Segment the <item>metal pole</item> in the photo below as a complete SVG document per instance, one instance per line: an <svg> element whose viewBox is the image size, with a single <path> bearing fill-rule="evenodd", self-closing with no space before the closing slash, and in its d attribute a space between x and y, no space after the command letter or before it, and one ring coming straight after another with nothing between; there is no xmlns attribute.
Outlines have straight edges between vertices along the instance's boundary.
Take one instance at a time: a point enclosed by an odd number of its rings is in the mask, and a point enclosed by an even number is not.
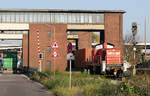
<svg viewBox="0 0 150 96"><path fill-rule="evenodd" d="M71 77L72 73L71 70L72 72L71 67L72 67L71 64L71 58L70 61L70 80L69 84L70 90L72 85L71 84Z"/></svg>
<svg viewBox="0 0 150 96"><path fill-rule="evenodd" d="M134 57L133 55L134 59L133 70L133 75L137 74L136 73L136 69L135 67L136 65L136 61L135 57L136 53L135 55L136 49L136 42L135 37L137 33L137 23L135 22L132 23L132 27L133 41L133 53Z"/></svg>
<svg viewBox="0 0 150 96"><path fill-rule="evenodd" d="M56 67L55 61L55 57L54 60L54 78L56 73L55 72L55 65Z"/></svg>
<svg viewBox="0 0 150 96"><path fill-rule="evenodd" d="M146 61L146 48L147 50L146 45L146 18L145 16L145 20L144 29L144 33L145 45L145 56L144 61Z"/></svg>

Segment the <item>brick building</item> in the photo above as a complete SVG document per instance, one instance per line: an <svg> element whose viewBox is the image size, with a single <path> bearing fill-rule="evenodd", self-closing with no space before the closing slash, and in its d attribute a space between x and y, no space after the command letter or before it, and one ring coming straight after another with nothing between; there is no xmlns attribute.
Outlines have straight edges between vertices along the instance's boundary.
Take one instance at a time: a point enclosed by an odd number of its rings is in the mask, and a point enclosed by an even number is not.
<svg viewBox="0 0 150 96"><path fill-rule="evenodd" d="M59 71L63 71L66 69L67 65L67 58L66 60L67 52L67 39L72 40L70 39L76 40L76 48L79 49L86 48L90 48L92 43L91 34L90 32L100 32L100 41L103 42L107 41L108 42L114 44L116 48L122 49L123 45L123 13L125 13L125 11L121 10L59 10L29 9L1 9L0 12L0 39L21 39L22 41L23 57L23 65L26 66L33 67L39 69L39 67L42 69L49 69L53 71L54 69L58 69ZM56 49L51 48L53 44L54 41L57 41L59 47L60 48ZM58 58L52 58L52 53L53 55L54 50L56 50L58 54ZM78 33L76 37L72 36L74 35L66 34L69 32L76 32ZM15 32L13 34L13 36L11 32ZM16 33L19 31L21 33Z"/></svg>

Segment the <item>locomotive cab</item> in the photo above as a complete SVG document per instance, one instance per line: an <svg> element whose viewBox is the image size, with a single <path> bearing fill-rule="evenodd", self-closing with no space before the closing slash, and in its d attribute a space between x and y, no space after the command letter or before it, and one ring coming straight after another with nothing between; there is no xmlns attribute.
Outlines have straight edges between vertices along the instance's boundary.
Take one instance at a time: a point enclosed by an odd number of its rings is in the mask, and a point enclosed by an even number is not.
<svg viewBox="0 0 150 96"><path fill-rule="evenodd" d="M114 45L105 42L104 44L100 44L96 46L95 47L93 55L93 66L95 66L99 67L100 72L103 73L111 74L116 75L121 74L123 72L122 69L123 65L122 60L122 55L121 50L114 48Z"/></svg>

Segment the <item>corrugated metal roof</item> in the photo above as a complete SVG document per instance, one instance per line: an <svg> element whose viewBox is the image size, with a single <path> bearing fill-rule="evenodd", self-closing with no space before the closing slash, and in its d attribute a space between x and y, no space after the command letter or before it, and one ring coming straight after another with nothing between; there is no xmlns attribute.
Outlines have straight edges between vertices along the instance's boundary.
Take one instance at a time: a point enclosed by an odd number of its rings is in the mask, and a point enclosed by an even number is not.
<svg viewBox="0 0 150 96"><path fill-rule="evenodd" d="M0 12L58 12L71 13L126 13L126 11L122 10L77 10L65 9L67 10L61 9L0 9Z"/></svg>

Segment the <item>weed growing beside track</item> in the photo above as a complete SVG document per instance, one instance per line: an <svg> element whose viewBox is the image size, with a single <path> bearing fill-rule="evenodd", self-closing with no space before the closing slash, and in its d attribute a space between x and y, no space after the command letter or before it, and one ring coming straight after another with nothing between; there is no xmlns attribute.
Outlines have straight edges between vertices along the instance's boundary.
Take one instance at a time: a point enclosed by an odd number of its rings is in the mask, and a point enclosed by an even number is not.
<svg viewBox="0 0 150 96"><path fill-rule="evenodd" d="M51 91L57 96L150 96L150 94L147 92L150 91L150 88L148 88L148 82L145 84L141 86L138 80L142 83L142 82L146 82L138 76L137 76L124 81L125 82L114 80L108 79L104 77L102 77L98 75L90 75L86 73L74 72L72 74L72 87L70 90L69 85L69 73L67 72L56 72L55 78L53 74L53 73L49 71L47 71L43 72L47 74L47 77L44 77L37 73L33 74L30 78L33 80L39 81L47 87ZM150 78L149 79L150 81Z"/></svg>

